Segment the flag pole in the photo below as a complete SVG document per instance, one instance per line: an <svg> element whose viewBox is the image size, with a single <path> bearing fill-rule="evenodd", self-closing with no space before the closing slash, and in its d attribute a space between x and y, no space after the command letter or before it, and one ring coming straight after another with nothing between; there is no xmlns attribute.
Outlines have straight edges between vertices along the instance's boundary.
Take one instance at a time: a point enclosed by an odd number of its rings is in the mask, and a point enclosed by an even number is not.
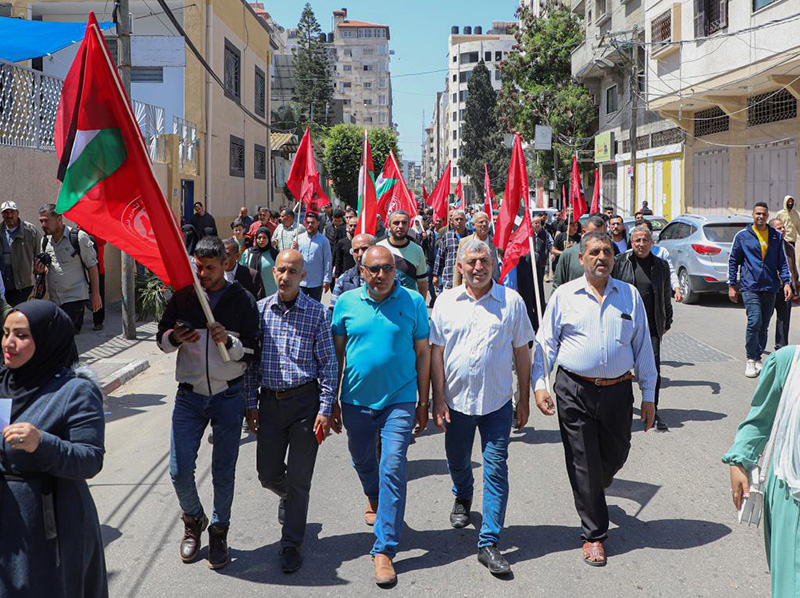
<svg viewBox="0 0 800 598"><path fill-rule="evenodd" d="M150 169L153 181L157 181L149 154L146 150L141 132L132 112L129 100L121 86L118 76L108 54L104 39L97 26L90 26L98 39L107 63L110 69L118 91L125 101L128 116L137 133L137 138L146 157L146 162ZM189 259L188 253L183 252L192 273L196 294L209 326L216 322L206 295L198 279L194 266ZM229 362L230 358L225 343L216 343L222 358L224 362ZM180 234L174 216L170 210L172 224L175 229L176 234ZM122 16L127 19L127 14ZM160 187L157 192L161 193Z"/></svg>
<svg viewBox="0 0 800 598"><path fill-rule="evenodd" d="M540 331L542 329L544 317L542 306L541 296L542 290L539 285L538 268L535 251L533 235L535 234L534 227L531 225L531 234L529 237L529 242L531 261L532 272L534 285L535 302L537 313L537 317ZM542 347L542 351L545 381L548 392L552 395L550 379L550 372L547 354L547 346L545 341ZM529 201L526 201L526 205L525 209L527 210ZM535 350L534 352L534 360L535 358Z"/></svg>

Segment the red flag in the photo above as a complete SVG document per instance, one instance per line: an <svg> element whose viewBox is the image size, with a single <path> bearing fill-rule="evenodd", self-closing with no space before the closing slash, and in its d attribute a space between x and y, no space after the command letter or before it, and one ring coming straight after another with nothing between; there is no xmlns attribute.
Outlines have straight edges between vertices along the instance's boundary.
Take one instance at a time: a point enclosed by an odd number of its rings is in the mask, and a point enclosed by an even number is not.
<svg viewBox="0 0 800 598"><path fill-rule="evenodd" d="M365 128L362 146L362 160L359 175L358 198L359 198L357 214L358 214L357 234L367 234L374 235L377 227L377 201L374 177L374 166L368 139L368 134Z"/></svg>
<svg viewBox="0 0 800 598"><path fill-rule="evenodd" d="M56 209L78 224L87 232L114 245L154 272L162 281L177 290L194 282L194 276L177 222L155 179L142 136L94 14L90 13L85 35L63 85L55 122L55 144L59 163L58 178L62 181Z"/></svg>
<svg viewBox="0 0 800 598"><path fill-rule="evenodd" d="M423 201L427 206L432 207L432 205L429 201L429 196L427 193L424 182L423 181L422 187L422 191Z"/></svg>
<svg viewBox="0 0 800 598"><path fill-rule="evenodd" d="M456 204L456 209L460 210L464 210L466 206L465 207L461 179L459 179L454 192L456 196L457 196L459 200Z"/></svg>
<svg viewBox="0 0 800 598"><path fill-rule="evenodd" d="M566 218L567 203L566 198L566 190L565 185L562 184L562 210L564 214Z"/></svg>
<svg viewBox="0 0 800 598"><path fill-rule="evenodd" d="M600 193L600 189L599 170L595 167L595 179L594 184L592 204L590 212L593 213L600 213L599 201Z"/></svg>
<svg viewBox="0 0 800 598"><path fill-rule="evenodd" d="M438 219L447 220L448 214L448 198L450 185L451 167L449 160L440 180L437 183L432 192L428 197L430 204L434 209L434 220Z"/></svg>
<svg viewBox="0 0 800 598"><path fill-rule="evenodd" d="M378 214L386 221L387 216L396 210L401 209L407 212L412 220L417 214L416 202L407 186L393 151L391 149L381 173L375 184L376 188Z"/></svg>
<svg viewBox="0 0 800 598"><path fill-rule="evenodd" d="M320 183L309 128L307 127L298 150L295 155L286 185L296 199L306 205L309 211L316 211L330 202Z"/></svg>
<svg viewBox="0 0 800 598"><path fill-rule="evenodd" d="M484 181L485 193L485 199L484 210L489 217L490 223L494 224L494 218L493 211L496 205L495 200L495 195L491 188L490 178L488 171L488 166L485 162L485 177Z"/></svg>
<svg viewBox="0 0 800 598"><path fill-rule="evenodd" d="M505 251L510 239L513 227L518 214L521 200L528 198L528 185L527 174L524 156L521 145L521 138L516 132L503 201L500 207L497 219L493 241L497 248Z"/></svg>
<svg viewBox="0 0 800 598"><path fill-rule="evenodd" d="M573 218L576 222L583 214L587 213L587 208L585 198L581 188L581 180L578 167L577 156L573 155L572 171L570 183L570 200L573 210Z"/></svg>

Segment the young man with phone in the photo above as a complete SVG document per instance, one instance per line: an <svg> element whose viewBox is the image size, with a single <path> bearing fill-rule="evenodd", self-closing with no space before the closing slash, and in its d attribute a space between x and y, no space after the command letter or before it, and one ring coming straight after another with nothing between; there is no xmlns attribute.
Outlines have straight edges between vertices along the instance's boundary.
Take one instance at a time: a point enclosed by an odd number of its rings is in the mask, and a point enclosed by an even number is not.
<svg viewBox="0 0 800 598"><path fill-rule="evenodd" d="M157 338L159 347L166 353L177 352L176 379L179 383L172 418L170 457L170 473L182 511L185 530L180 546L180 558L187 563L196 558L201 546L201 535L208 525L209 539L208 564L213 569L223 568L229 561L227 536L234 493L234 478L239 449L244 401L243 378L248 362L254 358L258 342L257 336L258 314L254 298L237 283L228 283L224 276L225 246L217 236L206 236L198 242L194 255L198 278L211 306L216 323L208 324L194 286L190 285L179 290L172 296L159 323ZM200 442L210 422L214 434L212 477L214 492L214 505L210 525L199 497L194 474ZM223 360L217 343L225 344L230 360Z"/></svg>
<svg viewBox="0 0 800 598"><path fill-rule="evenodd" d="M318 447L331 428L336 389L337 362L325 308L300 290L300 284L306 276L303 257L298 250L288 249L278 254L273 271L279 292L258 302L259 324L255 328L262 339L261 355L248 369L245 379L245 391L247 399L247 420L251 431L257 434L257 473L262 486L280 496L278 518L282 526L281 549L281 568L287 575L298 570L302 564L300 549L305 533L311 484Z"/></svg>

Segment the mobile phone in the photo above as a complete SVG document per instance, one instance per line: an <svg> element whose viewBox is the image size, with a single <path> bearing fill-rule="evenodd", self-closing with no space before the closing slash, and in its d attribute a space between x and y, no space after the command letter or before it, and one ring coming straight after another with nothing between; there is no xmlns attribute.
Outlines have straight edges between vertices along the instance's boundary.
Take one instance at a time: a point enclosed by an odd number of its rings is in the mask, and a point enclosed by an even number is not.
<svg viewBox="0 0 800 598"><path fill-rule="evenodd" d="M195 331L195 327L189 322L181 319L177 319L175 325L175 329L183 329L187 330L191 332Z"/></svg>
<svg viewBox="0 0 800 598"><path fill-rule="evenodd" d="M316 428L315 433L315 435L318 445L321 445L325 438L324 433L324 429L322 425L320 425Z"/></svg>

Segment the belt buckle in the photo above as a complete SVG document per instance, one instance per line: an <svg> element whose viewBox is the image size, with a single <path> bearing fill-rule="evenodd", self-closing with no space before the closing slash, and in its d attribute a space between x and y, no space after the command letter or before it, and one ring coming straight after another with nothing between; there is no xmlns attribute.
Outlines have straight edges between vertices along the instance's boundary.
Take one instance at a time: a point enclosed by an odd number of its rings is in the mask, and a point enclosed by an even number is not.
<svg viewBox="0 0 800 598"><path fill-rule="evenodd" d="M595 378L594 383L596 386L600 387L601 385L601 378Z"/></svg>
<svg viewBox="0 0 800 598"><path fill-rule="evenodd" d="M277 391L276 389L275 394L275 398L279 400L281 400L285 399L287 395L287 391Z"/></svg>

